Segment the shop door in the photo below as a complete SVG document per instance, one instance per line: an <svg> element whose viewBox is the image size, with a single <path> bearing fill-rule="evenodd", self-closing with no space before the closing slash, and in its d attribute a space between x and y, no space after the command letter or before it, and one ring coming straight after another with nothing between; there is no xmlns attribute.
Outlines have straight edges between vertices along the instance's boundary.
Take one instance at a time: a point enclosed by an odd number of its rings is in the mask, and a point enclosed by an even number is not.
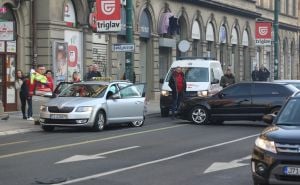
<svg viewBox="0 0 300 185"><path fill-rule="evenodd" d="M11 55L7 54L9 55L0 55L1 76L0 74L1 85L0 88L1 98L4 107L4 111L13 111L17 110L17 95L15 87L15 83L16 77L15 79L16 70L15 72L16 61L16 57L15 55Z"/></svg>

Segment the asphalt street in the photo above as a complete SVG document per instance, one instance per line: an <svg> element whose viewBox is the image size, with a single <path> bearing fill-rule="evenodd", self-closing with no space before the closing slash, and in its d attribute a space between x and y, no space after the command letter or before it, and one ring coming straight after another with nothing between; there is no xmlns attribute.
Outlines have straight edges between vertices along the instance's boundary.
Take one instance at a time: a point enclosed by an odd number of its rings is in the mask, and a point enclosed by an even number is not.
<svg viewBox="0 0 300 185"><path fill-rule="evenodd" d="M83 185L205 185L252 185L250 162L251 150L257 135L265 126L262 122L227 122L223 125L208 125L200 126L183 121L151 116L147 118L144 126L139 128L128 127L127 124L112 126L101 132L92 132L88 130L68 129L58 129L50 134L41 130L20 134L0 136L0 185L66 184Z"/></svg>

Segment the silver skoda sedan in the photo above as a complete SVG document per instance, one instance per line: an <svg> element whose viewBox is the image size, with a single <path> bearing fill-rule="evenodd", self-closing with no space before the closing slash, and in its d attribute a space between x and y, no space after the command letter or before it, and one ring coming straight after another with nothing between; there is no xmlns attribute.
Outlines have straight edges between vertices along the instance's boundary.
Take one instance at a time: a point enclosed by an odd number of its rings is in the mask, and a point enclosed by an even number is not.
<svg viewBox="0 0 300 185"><path fill-rule="evenodd" d="M56 97L52 99L40 107L40 116L39 120L44 131L53 131L55 127L89 127L96 131L102 131L106 125L115 123L130 122L132 126L139 127L144 124L146 107L145 98L145 84L134 84L124 81L101 82L93 81L86 82L74 83L65 89Z"/></svg>

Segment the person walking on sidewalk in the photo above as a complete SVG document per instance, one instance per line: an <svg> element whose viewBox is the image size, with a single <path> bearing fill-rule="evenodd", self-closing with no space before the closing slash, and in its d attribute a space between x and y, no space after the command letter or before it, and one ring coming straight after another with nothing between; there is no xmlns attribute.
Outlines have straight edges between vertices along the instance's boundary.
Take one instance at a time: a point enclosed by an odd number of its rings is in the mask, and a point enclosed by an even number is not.
<svg viewBox="0 0 300 185"><path fill-rule="evenodd" d="M172 119L176 118L175 117L175 112L179 106L184 96L184 94L186 90L186 81L183 73L181 67L177 66L175 70L173 71L169 81L169 86L172 90Z"/></svg>
<svg viewBox="0 0 300 185"><path fill-rule="evenodd" d="M15 83L15 85L16 89L20 91L19 93L21 104L21 109L23 117L23 119L26 119L33 120L29 118L32 118L32 100L29 95L29 79L25 77L22 71L20 70L18 70L17 73L17 79ZM26 114L25 110L26 108L26 101L27 103L28 108L27 111L27 117Z"/></svg>

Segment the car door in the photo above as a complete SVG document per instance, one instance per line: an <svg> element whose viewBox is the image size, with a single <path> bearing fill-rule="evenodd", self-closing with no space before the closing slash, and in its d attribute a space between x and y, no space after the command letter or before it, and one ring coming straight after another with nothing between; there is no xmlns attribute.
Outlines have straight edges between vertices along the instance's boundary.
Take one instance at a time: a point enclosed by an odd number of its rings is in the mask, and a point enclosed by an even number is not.
<svg viewBox="0 0 300 185"><path fill-rule="evenodd" d="M258 116L262 116L265 114L270 112L271 108L277 105L282 105L285 99L281 94L280 91L280 85L275 84L261 83L256 83L254 84L253 95L253 102L251 110L253 114L257 114Z"/></svg>
<svg viewBox="0 0 300 185"><path fill-rule="evenodd" d="M144 118L145 110L145 84L134 84L121 89L120 91L111 96L111 98L107 99L107 119L110 123L117 122L127 122L141 120Z"/></svg>
<svg viewBox="0 0 300 185"><path fill-rule="evenodd" d="M248 114L248 109L251 105L251 83L238 83L240 84L235 84L228 87L216 94L209 101L209 103L211 107L211 112L212 116L223 117L229 117L233 118L236 117L247 116Z"/></svg>

